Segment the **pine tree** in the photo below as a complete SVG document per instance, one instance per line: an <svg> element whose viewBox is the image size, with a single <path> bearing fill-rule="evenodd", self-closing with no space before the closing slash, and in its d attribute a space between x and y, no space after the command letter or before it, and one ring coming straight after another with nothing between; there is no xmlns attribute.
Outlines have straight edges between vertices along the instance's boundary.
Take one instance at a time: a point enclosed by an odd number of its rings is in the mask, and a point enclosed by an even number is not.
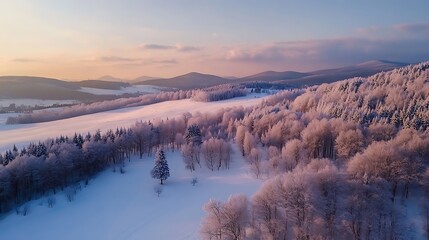
<svg viewBox="0 0 429 240"><path fill-rule="evenodd" d="M93 138L95 142L97 142L101 141L102 138L100 130L98 129L94 135L94 138Z"/></svg>
<svg viewBox="0 0 429 240"><path fill-rule="evenodd" d="M187 144L191 144L196 145L198 146L202 144L202 135L200 129L197 125L192 125L190 126L189 126L186 132L184 137L185 137Z"/></svg>
<svg viewBox="0 0 429 240"><path fill-rule="evenodd" d="M160 184L163 184L163 181L167 179L170 175L169 170L168 163L166 159L164 151L161 149L159 149L156 154L155 157L155 165L151 172L151 176L156 179L160 179Z"/></svg>

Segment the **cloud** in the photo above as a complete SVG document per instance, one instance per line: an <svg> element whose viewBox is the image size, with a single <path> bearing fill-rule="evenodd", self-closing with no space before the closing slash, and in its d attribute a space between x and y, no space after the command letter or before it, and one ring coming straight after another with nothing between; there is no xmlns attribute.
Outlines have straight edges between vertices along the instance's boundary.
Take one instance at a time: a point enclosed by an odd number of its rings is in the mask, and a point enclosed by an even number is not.
<svg viewBox="0 0 429 240"><path fill-rule="evenodd" d="M371 27L359 28L355 31L360 35L367 36L372 36L377 35L382 32L386 30L385 29L378 26L369 26Z"/></svg>
<svg viewBox="0 0 429 240"><path fill-rule="evenodd" d="M399 38L395 39L365 38L353 38L348 38L324 39L319 40L297 41L277 42L269 45L249 47L237 47L229 49L225 54L224 59L231 61L262 63L270 64L274 63L287 65L288 64L314 64L336 65L353 64L369 60L380 59L396 61L411 62L425 61L429 59L429 50L426 39L411 39Z"/></svg>
<svg viewBox="0 0 429 240"><path fill-rule="evenodd" d="M201 49L200 47L190 46L183 46L180 45L176 46L176 49L181 52L189 52L200 51Z"/></svg>
<svg viewBox="0 0 429 240"><path fill-rule="evenodd" d="M143 44L145 45L141 45L140 48L150 50L165 50L174 49L177 47L168 45L152 44Z"/></svg>
<svg viewBox="0 0 429 240"><path fill-rule="evenodd" d="M171 59L153 58L135 58L116 56L102 56L100 57L95 57L87 59L79 60L82 62L96 62L100 63L109 64L109 66L113 65L122 66L146 66L167 65L177 64L180 62L176 59L170 58Z"/></svg>
<svg viewBox="0 0 429 240"><path fill-rule="evenodd" d="M151 62L153 63L168 64L178 64L179 62L175 59L168 59L164 60L155 60Z"/></svg>
<svg viewBox="0 0 429 240"><path fill-rule="evenodd" d="M103 62L131 62L138 61L141 59L129 58L122 57L116 56L103 56L98 59L99 60Z"/></svg>
<svg viewBox="0 0 429 240"><path fill-rule="evenodd" d="M257 49L245 50L247 49L233 49L229 50L226 56L226 60L248 61L260 62L273 61L279 61L284 59L287 58L288 53L285 51L286 49L282 47L276 46L267 46L269 47L264 47Z"/></svg>
<svg viewBox="0 0 429 240"><path fill-rule="evenodd" d="M16 58L11 60L14 62L23 63L28 63L41 62L41 60L32 58Z"/></svg>
<svg viewBox="0 0 429 240"><path fill-rule="evenodd" d="M119 65L124 66L158 66L162 65L163 66L168 65L172 65L179 64L179 61L175 59L160 59L149 58L145 59L140 59L135 61L127 62L120 62Z"/></svg>
<svg viewBox="0 0 429 240"><path fill-rule="evenodd" d="M393 26L394 29L401 32L406 33L415 33L413 34L425 33L429 34L429 23L418 23L416 24L400 24Z"/></svg>
<svg viewBox="0 0 429 240"><path fill-rule="evenodd" d="M139 46L139 49L150 50L175 50L181 52L192 52L201 50L201 47L193 46L184 46L180 44L174 45L170 45L152 44L144 44Z"/></svg>

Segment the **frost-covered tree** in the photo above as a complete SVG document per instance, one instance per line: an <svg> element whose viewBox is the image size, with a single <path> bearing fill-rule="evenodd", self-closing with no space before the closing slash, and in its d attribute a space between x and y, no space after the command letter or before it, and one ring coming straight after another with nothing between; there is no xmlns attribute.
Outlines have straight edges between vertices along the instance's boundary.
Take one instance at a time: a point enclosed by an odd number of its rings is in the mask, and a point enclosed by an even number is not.
<svg viewBox="0 0 429 240"><path fill-rule="evenodd" d="M160 184L163 184L163 181L167 179L170 175L168 164L167 160L166 159L164 151L161 149L160 149L156 152L155 157L155 165L151 171L151 176L156 179L158 179L160 180Z"/></svg>
<svg viewBox="0 0 429 240"><path fill-rule="evenodd" d="M191 171L191 172L196 170L196 166L199 165L200 165L199 154L200 156L200 147L195 145L190 144L186 144L182 146L181 151L184 163L185 163L185 167Z"/></svg>
<svg viewBox="0 0 429 240"><path fill-rule="evenodd" d="M204 207L204 210L208 213L204 220L201 228L201 232L203 239L215 239L222 240L231 239L238 240L245 239L246 234L245 229L249 222L248 201L246 195L236 195L231 197L224 203L213 200L209 201Z"/></svg>
<svg viewBox="0 0 429 240"><path fill-rule="evenodd" d="M213 171L215 169L220 170L221 167L226 168L230 167L229 166L231 149L230 148L229 143L221 139L211 138L203 142L201 149L202 150L206 165L209 169Z"/></svg>
<svg viewBox="0 0 429 240"><path fill-rule="evenodd" d="M335 149L337 154L339 158L343 159L347 159L354 156L361 149L363 145L363 135L360 130L349 130L347 131L341 131L335 141Z"/></svg>
<svg viewBox="0 0 429 240"><path fill-rule="evenodd" d="M193 124L188 127L184 136L186 143L186 144L182 146L182 154L183 160L186 164L186 168L192 170L190 171L195 171L195 167L197 164L200 165L200 156L202 140L202 136L200 128L197 125Z"/></svg>

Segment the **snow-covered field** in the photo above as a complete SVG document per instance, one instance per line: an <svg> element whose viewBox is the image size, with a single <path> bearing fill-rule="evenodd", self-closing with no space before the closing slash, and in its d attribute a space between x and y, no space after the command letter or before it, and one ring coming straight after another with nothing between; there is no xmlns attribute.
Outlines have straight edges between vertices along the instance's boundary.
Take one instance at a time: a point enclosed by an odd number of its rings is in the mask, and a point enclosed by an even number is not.
<svg viewBox="0 0 429 240"><path fill-rule="evenodd" d="M192 173L185 169L180 152L167 152L166 158L169 164L171 177L167 179L159 198L154 191L154 187L159 185L159 181L151 178L149 173L153 165L153 157L133 158L130 163L126 163L126 174L120 174L109 169L101 173L77 194L74 202L68 202L64 193L60 192L55 195L56 202L53 208L47 208L47 198L42 198L28 203L30 207L30 213L26 216L17 215L13 212L0 221L0 239L26 240L31 239L58 240L73 240L116 239L120 240L131 239L179 239L190 240L199 238L199 229L201 220L205 215L202 206L211 199L225 201L230 195L241 193L251 196L260 186L262 182L255 179L248 169L238 151L232 155L231 169L212 172L204 167ZM194 177L198 177L198 183L193 187L190 180Z"/></svg>
<svg viewBox="0 0 429 240"><path fill-rule="evenodd" d="M119 90L101 89L97 88L81 87L79 91L93 94L98 95L120 95L128 93L156 93L161 91L162 87L155 86L149 85L135 85L123 88Z"/></svg>
<svg viewBox="0 0 429 240"><path fill-rule="evenodd" d="M179 116L186 112L211 112L234 106L244 106L242 107L252 106L262 101L263 94L252 94L245 97L236 98L217 102L196 102L189 99L173 101L169 101L145 106L127 108L105 112L87 115L61 120L43 123L10 125L0 124L0 152L12 148L14 143L19 148L30 142L36 142L51 137L56 137L60 135L72 135L76 132L85 133L89 131L94 133L98 128L102 131L119 127L127 127L133 125L136 121L143 120L151 120L161 118L170 118Z"/></svg>

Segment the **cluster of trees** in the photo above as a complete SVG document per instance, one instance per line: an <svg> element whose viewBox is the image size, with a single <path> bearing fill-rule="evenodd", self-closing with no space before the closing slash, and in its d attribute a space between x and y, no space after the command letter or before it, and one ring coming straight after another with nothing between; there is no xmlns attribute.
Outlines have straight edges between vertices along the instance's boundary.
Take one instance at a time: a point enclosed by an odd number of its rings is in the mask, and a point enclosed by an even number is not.
<svg viewBox="0 0 429 240"><path fill-rule="evenodd" d="M213 138L213 137L203 142L201 147L207 168L211 170L219 170L222 168L229 168L230 163L231 159L231 148L229 143L222 139Z"/></svg>
<svg viewBox="0 0 429 240"><path fill-rule="evenodd" d="M59 190L63 190L66 186L83 181L87 184L90 177L97 173L109 165L113 165L123 171L123 163L125 159L130 157L132 149L126 146L126 142L132 133L132 129L119 129L115 132L109 131L102 135L99 131L93 134L88 133L84 136L76 134L71 138L63 136L34 144L29 145L18 152L15 147L12 152L13 158L9 158L2 157L2 165L0 165L0 212L4 212L15 206L39 196L50 193L55 193Z"/></svg>
<svg viewBox="0 0 429 240"><path fill-rule="evenodd" d="M7 150L4 154L0 154L0 213L5 212L27 201L46 194L54 194L68 186L83 181L87 184L90 178L107 167L112 165L114 171L118 170L123 174L125 161L133 155L137 155L141 157L145 154L151 155L154 150L163 147L174 150L181 147L184 132L186 128L185 116L177 119L161 120L150 122L138 122L128 129L120 128L115 131L109 130L103 134L99 131L85 134L76 134L72 137L62 136L34 144L34 142L19 150L14 146L12 150Z"/></svg>
<svg viewBox="0 0 429 240"><path fill-rule="evenodd" d="M246 96L248 92L244 86L238 85L228 84L224 84L226 85L220 85L200 90L195 91L192 97L193 100L198 101L207 102L218 101L237 97Z"/></svg>
<svg viewBox="0 0 429 240"><path fill-rule="evenodd" d="M66 107L68 107L73 105L75 104L62 104L56 103L48 106L38 105L23 105L25 104L18 105L14 103L12 103L8 105L10 106L4 106L0 105L0 113L27 113L32 112L38 110L53 108Z"/></svg>
<svg viewBox="0 0 429 240"><path fill-rule="evenodd" d="M374 122L384 122L400 127L420 129L424 131L429 128L429 87L427 83L429 76L428 70L429 66L427 62L415 65L412 65L387 72L383 72L367 78L355 78L338 82L333 84L325 84L311 89L297 99L293 106L295 110L304 112L313 111L327 114L332 117L338 117L347 120L352 120L364 124L370 124Z"/></svg>
<svg viewBox="0 0 429 240"><path fill-rule="evenodd" d="M203 237L207 239L407 239L415 230L408 221L402 202L407 200L410 195L419 196L423 190L427 193L429 168L429 133L425 124L428 120L429 72L429 62L375 75L366 79L359 78L302 90L285 91L268 98L260 105L252 109L237 110L239 118L229 122L226 134L234 139L241 153L248 161L256 177L264 176L269 179L250 200L240 200L245 206L236 206L229 200L224 203L212 201L206 205L207 214L201 229ZM419 208L425 213L425 230L429 236L429 213L426 194ZM401 120L390 120L386 108L402 115ZM230 213L239 212L240 219L221 212L226 207ZM363 101L352 100L356 96L363 96ZM238 208L231 211L231 205Z"/></svg>
<svg viewBox="0 0 429 240"><path fill-rule="evenodd" d="M201 168L201 153L203 154L205 162L206 167L213 171L214 169L219 170L223 168L225 169L229 168L230 163L231 159L231 150L230 143L221 138L214 137L209 133L206 134L210 137L203 138L201 131L199 126L195 124L191 124L187 129L184 136L185 142L181 149L183 158L186 168L191 171L195 171L197 165Z"/></svg>
<svg viewBox="0 0 429 240"><path fill-rule="evenodd" d="M202 225L201 232L204 239L408 239L412 238L414 230L410 229L409 222L404 216L404 207L393 202L386 182L381 178L369 181L364 178L348 178L330 159L312 159L308 165L298 167L291 171L269 178L250 200L242 195L235 196L229 199L224 203L212 200L205 206L207 214ZM236 198L240 198L240 205L234 204ZM425 227L429 226L425 222Z"/></svg>
<svg viewBox="0 0 429 240"><path fill-rule="evenodd" d="M186 113L179 117L162 120L136 122L131 128L120 128L115 131L109 130L102 134L99 130L94 133L76 134L70 137L62 136L37 143L32 143L19 150L16 146L0 155L0 213L6 212L15 207L29 200L48 194L55 194L60 190L64 190L67 186L76 184L83 181L87 184L90 178L111 165L114 171L125 172L125 161L130 159L132 155L138 155L141 159L145 154L152 155L156 149L182 150L182 154L189 169L196 170L196 166L202 166L200 161L202 152L206 161L206 166L212 169L229 168L231 149L229 143L218 138L217 134L211 133L212 129L207 125L201 124L204 134L196 123L203 121L201 113L193 115ZM170 175L163 165L161 171L153 171L151 175L163 181ZM156 153L157 159L164 159L161 152Z"/></svg>

